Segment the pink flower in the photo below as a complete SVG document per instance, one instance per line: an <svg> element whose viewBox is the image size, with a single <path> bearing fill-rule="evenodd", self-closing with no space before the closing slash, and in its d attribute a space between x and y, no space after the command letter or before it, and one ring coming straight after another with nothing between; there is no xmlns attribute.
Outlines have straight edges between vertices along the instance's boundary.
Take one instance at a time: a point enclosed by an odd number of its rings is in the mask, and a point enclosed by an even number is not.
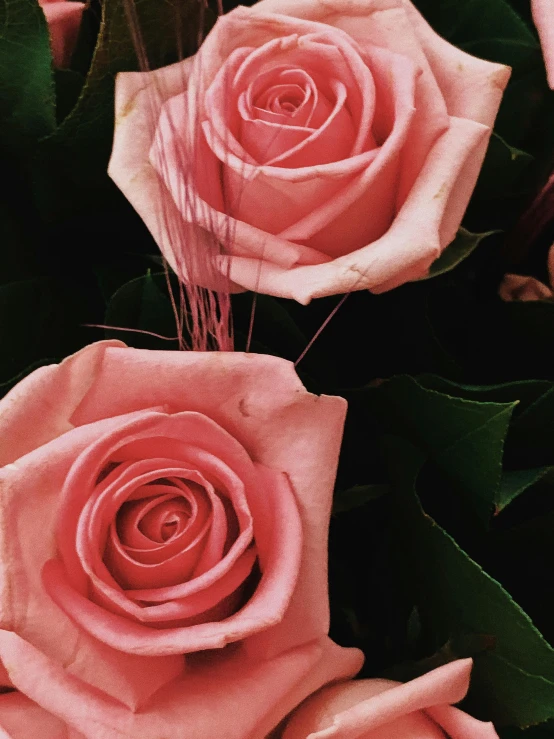
<svg viewBox="0 0 554 739"><path fill-rule="evenodd" d="M550 0L531 0L531 6L533 18L540 37L549 86L554 90L554 3Z"/></svg>
<svg viewBox="0 0 554 739"><path fill-rule="evenodd" d="M466 694L469 683L472 661L467 659L452 662L405 684L382 679L351 681L324 688L309 698L294 712L283 733L282 739L499 739L492 724L479 721L451 705L461 700Z"/></svg>
<svg viewBox="0 0 554 739"><path fill-rule="evenodd" d="M508 302L521 301L526 302L531 301L552 300L554 296L551 288L532 276L528 276L511 273L505 274L499 289L499 295L504 301Z"/></svg>
<svg viewBox="0 0 554 739"><path fill-rule="evenodd" d="M76 44L83 11L86 3L72 0L40 0L40 4L47 20L50 36L51 47L54 66L58 68L68 67L70 63L72 54Z"/></svg>
<svg viewBox="0 0 554 739"><path fill-rule="evenodd" d="M554 223L554 174L552 174L546 184L520 219L511 236L511 240L519 254L524 254L545 237L549 229ZM554 300L554 243L549 250L547 258L547 265L549 280L548 286L533 277L510 273L505 275L499 288L499 296L506 301L523 301Z"/></svg>
<svg viewBox="0 0 554 739"><path fill-rule="evenodd" d="M408 0L264 0L251 8L240 7L219 19L194 58L150 74L120 74L117 83L115 140L109 173L147 224L172 269L186 279L198 241L211 231L222 244L223 255L215 260L238 286L307 303L311 298L361 289L381 292L425 275L429 267L455 236L475 184L510 69L472 57L439 38ZM174 238L168 225L179 217L191 225L186 238Z"/></svg>
<svg viewBox="0 0 554 739"><path fill-rule="evenodd" d="M0 403L0 605L0 682L19 691L0 696L0 727L15 739L33 736L148 739L263 738L302 700L327 682L356 674L362 662L359 651L338 648L327 636L329 619L327 585L327 532L332 490L345 410L343 399L308 394L288 362L274 357L233 353L153 352L130 349L115 341L90 345L61 364L39 369L16 386Z"/></svg>

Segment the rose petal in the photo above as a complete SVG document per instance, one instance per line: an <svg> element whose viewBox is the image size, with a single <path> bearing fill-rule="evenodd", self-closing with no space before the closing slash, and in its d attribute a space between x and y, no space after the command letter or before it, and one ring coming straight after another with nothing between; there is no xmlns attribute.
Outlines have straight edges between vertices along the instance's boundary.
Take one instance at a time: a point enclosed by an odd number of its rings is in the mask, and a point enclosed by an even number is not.
<svg viewBox="0 0 554 739"><path fill-rule="evenodd" d="M106 647L76 628L44 591L40 573L45 561L56 555L55 522L60 489L76 454L109 430L125 422L125 418L106 419L68 432L0 470L0 486L2 490L2 504L0 508L0 533L3 556L0 562L0 627L15 630L46 654L60 660L71 674L103 689L128 706L136 708L183 669L183 657L176 655L157 660L155 670L151 663ZM67 379L66 366L60 365L60 379ZM34 406L31 401L26 408L32 415ZM14 531L26 532L21 537L12 535ZM126 417L133 419L142 414L134 413ZM72 366L76 373L81 369L78 364Z"/></svg>
<svg viewBox="0 0 554 739"><path fill-rule="evenodd" d="M327 571L327 525L346 404L342 398L311 395L305 391L290 362L272 356L232 353L160 352L108 347L92 387L70 420L74 425L91 424L71 433L85 435L82 443L88 445L105 432L92 424L97 419L137 411L145 405L206 413L244 446L251 457L267 467L287 472L302 512L304 538L302 564L297 587L286 616L286 625L267 635L266 649L289 648L316 638L328 632ZM57 496L77 451L68 438L65 467L58 469L47 449L44 455L35 456L39 477L33 480L25 467L16 472L34 489L45 491L51 511L56 507L49 502ZM38 580L34 592L41 593L40 573L45 561L55 555L54 547L46 552L32 550L33 557L25 571ZM37 500L28 499L29 510L18 502L19 514L32 517L30 510L37 511L37 529L43 538L43 509L37 510ZM55 607L46 596L36 608L36 624L42 624L40 612ZM110 429L120 424L119 418L105 423ZM12 577L8 572L0 581L9 586ZM5 507L11 509L10 495L6 490ZM21 592L22 584L10 588L11 593ZM133 382L121 383L121 377L133 377ZM64 638L54 632L52 638L54 642ZM10 537L10 546L16 546L16 538ZM202 389L211 388L209 397Z"/></svg>
<svg viewBox="0 0 554 739"><path fill-rule="evenodd" d="M510 69L505 66L477 58L452 45L435 33L410 0L372 0L370 8L365 0L328 0L323 4L317 0L261 0L251 9L241 9L241 14L236 15L237 26L241 21L246 27L250 21L245 20L254 12L262 14L276 13L300 19L307 19L332 25L345 31L355 40L363 44L375 44L401 54L407 53L421 66L423 62L427 62L445 100L449 116L469 118L489 126L493 124L503 92L510 74ZM223 31L216 40L219 45L218 63L225 59L226 49L231 40L235 42L236 35L225 40Z"/></svg>
<svg viewBox="0 0 554 739"><path fill-rule="evenodd" d="M146 564L132 559L121 549L109 550L103 564L104 546L109 528L122 499L126 500L138 480L143 484L157 479L165 473L173 475L181 471L179 467L162 467L161 463L168 463L172 460L142 460L127 467L124 475L117 479L113 487L109 486L97 497L91 497L83 510L76 537L76 548L82 566L94 585L109 597L113 587L104 587L114 576L126 588L131 589L155 587L166 590L173 585L185 583L195 570L202 553L198 547L206 532L208 522L186 546L178 547L178 541L172 542L177 551L161 563ZM237 486L234 497L235 509L232 514L238 516L239 528L236 539L230 549L210 573L213 578L216 572L230 567L250 543L252 536L252 523L241 486ZM181 474L195 478L194 472L185 467ZM117 569L110 578L107 571L111 564ZM145 467L156 469L144 472ZM112 592L117 599L119 592ZM178 583L173 582L177 577Z"/></svg>
<svg viewBox="0 0 554 739"><path fill-rule="evenodd" d="M412 3L408 0L402 0L403 7L418 38L436 80L444 97L449 115L462 118L467 118L491 127L494 122L503 94L512 70L504 65L484 60L466 53L436 34Z"/></svg>
<svg viewBox="0 0 554 739"><path fill-rule="evenodd" d="M375 241L388 230L395 214L399 175L403 158L401 154L403 147L407 146L414 117L416 68L404 58L379 49L374 48L367 51L373 71L380 104L375 128L384 139L382 146L370 152L371 159L355 178L346 181L331 199L321 198L319 204L311 209L308 215L280 234L282 238L306 240L312 246L336 257L351 251L360 239L369 242ZM344 228L344 222L349 224L348 230Z"/></svg>
<svg viewBox="0 0 554 739"><path fill-rule="evenodd" d="M443 218L449 228L452 219L446 215L448 207L459 209L467 205L469 183L465 182L455 201L451 203L449 199L451 194L458 191L458 176L475 151L481 152L482 143L490 134L490 129L468 120L452 118L449 129L436 143L419 178L420 184L415 187L388 232L379 240L355 252L336 259L326 265L297 267L291 270L285 270L264 261L262 269L256 261L237 257L221 257L222 269L228 270L231 279L250 289L256 284L260 292L292 298L303 304L309 303L312 298L362 289L370 289L374 292L382 292L405 282L425 275L430 265L446 246L448 242L441 242L439 234L443 227Z"/></svg>
<svg viewBox="0 0 554 739"><path fill-rule="evenodd" d="M505 274L499 289L499 295L503 300L508 302L515 301L527 301L552 300L554 297L552 290L546 285L533 277L514 274Z"/></svg>
<svg viewBox="0 0 554 739"><path fill-rule="evenodd" d="M75 583L82 566L76 552L72 532L76 531L81 511L87 500L103 465L113 457L117 450L133 441L146 440L146 450L152 450L154 442L149 439L157 436L164 440L165 447L172 438L179 442L188 438L202 438L216 452L212 458L248 467L250 460L238 442L208 418L194 413L186 413L169 416L162 414L150 413L129 424L124 424L114 433L108 434L89 447L74 464L65 482L62 493L59 514L59 522L58 549ZM241 468L241 474L246 471Z"/></svg>
<svg viewBox="0 0 554 739"><path fill-rule="evenodd" d="M300 563L302 540L298 512L286 480L282 478L273 478L266 494L271 504L269 523L272 531L266 532L268 540L258 542L258 547L267 547L266 562L262 561L262 575L254 593L243 608L223 621L159 630L140 625L97 606L67 583L63 567L55 560L48 561L43 568L44 587L57 604L66 611L77 624L104 643L131 654L152 655L181 654L193 651L223 647L228 643L249 637L282 621L295 589ZM278 650L283 645L272 638L272 647ZM158 608L168 610L179 605L170 603ZM263 526L263 512L260 508L257 513L260 518L259 526ZM266 474L265 468L260 468L257 474ZM104 587L101 580L96 582L98 588ZM283 566L286 551L287 567ZM132 606L122 603L127 610ZM112 591L110 598L116 597Z"/></svg>
<svg viewBox="0 0 554 739"><path fill-rule="evenodd" d="M50 365L36 370L21 381L0 400L0 434L2 441L0 448L0 465L5 465L48 442L74 427L70 420L72 414L88 391L96 375L103 358L106 347L111 346L125 347L124 343L117 341L105 341L87 346L58 365ZM29 418L41 419L40 423L29 423Z"/></svg>
<svg viewBox="0 0 554 739"><path fill-rule="evenodd" d="M449 739L499 739L498 735L492 723L479 721L468 714L452 706L444 705L427 708L425 712L440 726L444 729Z"/></svg>
<svg viewBox="0 0 554 739"><path fill-rule="evenodd" d="M125 412L148 405L171 404L175 410L185 408L203 413L209 412L212 419L227 430L244 445L252 458L269 468L286 470L302 513L304 542L302 565L297 588L287 612L285 625L268 634L266 648L280 644L294 646L328 633L327 577L327 539L324 533L328 524L336 467L330 462L338 459L346 403L340 398L318 397L305 393L291 363L269 356L215 353L211 354L120 350L108 350L96 383L71 420L76 424L90 421L105 414ZM120 378L133 376L133 383L122 384ZM209 398L200 389L208 386L212 389ZM157 377L157 383L150 382L152 375Z"/></svg>
<svg viewBox="0 0 554 739"><path fill-rule="evenodd" d="M82 14L86 6L84 2L76 2L64 0L50 1L41 0L41 6L48 24L54 65L59 68L68 67L77 41Z"/></svg>
<svg viewBox="0 0 554 739"><path fill-rule="evenodd" d="M51 368L51 381L41 397L52 401L39 406L45 426L64 418L62 435L1 470L2 500L0 531L25 531L24 537L10 535L1 545L6 555L2 562L2 626L17 630L29 643L66 666L64 675L70 680L74 674L132 707L144 706L145 700L182 670L183 660L180 656L165 658L127 655L107 647L76 627L46 594L39 575L46 561L56 555L54 528L60 490L76 455L109 431L122 427L132 418L147 419L144 424L153 423L157 413L143 412L144 406L207 413L245 447L249 455L263 465L288 472L304 521L304 539L299 579L283 621L274 627L266 618L276 594L267 589L260 609L249 614L267 627L256 659L319 639L328 630L328 610L326 566L326 533L345 406L343 399L313 396L305 391L291 364L275 357L237 354L140 351L103 345L89 348L96 362L94 369L73 361ZM25 381L28 393L18 396L20 427L34 428L37 410L32 390L36 387L33 375ZM66 404L53 402L58 392L64 393L66 387L79 387L78 401ZM47 672L37 668L46 693L53 691ZM244 667L244 650L240 650L241 657L239 674ZM283 511L284 525L292 512ZM56 376L62 383L62 391L57 391ZM201 642L190 645L194 649L202 648ZM67 423L78 428L65 431ZM82 390L84 377L89 391ZM122 384L121 377L133 379Z"/></svg>
<svg viewBox="0 0 554 739"><path fill-rule="evenodd" d="M268 662L245 663L241 653L228 656L217 664L211 659L190 668L186 676L155 696L146 708L134 713L106 697L101 691L91 689L67 673L64 669L13 633L0 630L0 658L10 664L11 677L21 691L37 704L89 739L158 739L163 736L181 739L224 736L228 739L265 739L271 730L307 695L325 683L350 676L359 670L362 660L360 651L337 648L327 637L286 653ZM236 711L236 705L244 705L246 710ZM249 698L245 706L244 695Z"/></svg>
<svg viewBox="0 0 554 739"><path fill-rule="evenodd" d="M298 732L298 727L311 729L309 739L358 739L366 734L377 739L382 736L376 729L392 726L400 719L410 714L435 707L458 702L464 697L468 689L472 660L467 659L451 662L407 683L402 684L384 680L365 680L346 683L325 690L309 699L298 711L285 731L283 739L295 739L306 735L305 731ZM433 732L431 727L420 727L428 729L424 739L438 739L442 732ZM468 734L461 739L473 739L473 735ZM475 722L476 727L481 722Z"/></svg>
<svg viewBox="0 0 554 739"><path fill-rule="evenodd" d="M545 62L549 86L554 90L554 8L551 0L531 0L531 7L534 21L541 41L541 45Z"/></svg>
<svg viewBox="0 0 554 739"><path fill-rule="evenodd" d="M40 737L40 739L78 739L83 736L69 729L65 723L54 715L49 713L20 692L13 692L6 694L0 695L0 739L30 739L30 737Z"/></svg>

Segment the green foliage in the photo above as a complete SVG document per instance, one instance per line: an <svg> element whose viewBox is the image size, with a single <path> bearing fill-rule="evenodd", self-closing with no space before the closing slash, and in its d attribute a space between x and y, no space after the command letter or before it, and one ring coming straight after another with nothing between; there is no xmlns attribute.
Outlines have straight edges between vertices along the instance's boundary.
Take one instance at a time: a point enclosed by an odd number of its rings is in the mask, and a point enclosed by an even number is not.
<svg viewBox="0 0 554 739"><path fill-rule="evenodd" d="M367 503L378 499L382 496L388 493L389 487L386 485L372 484L374 485L358 485L344 491L338 491L335 496L333 508L334 514L352 510Z"/></svg>
<svg viewBox="0 0 554 739"><path fill-rule="evenodd" d="M165 274L161 273L153 275L149 272L143 277L135 278L122 286L113 294L108 303L105 318L105 325L118 328L113 330L106 329L106 338L118 338L137 348L162 349L174 349L178 348L173 310L167 287ZM116 330L126 328L130 331Z"/></svg>
<svg viewBox="0 0 554 739"><path fill-rule="evenodd" d="M406 574L412 584L415 600L422 620L439 640L455 639L465 634L486 635L493 646L477 654L460 654L456 656L474 656L471 700L482 714L501 723L525 726L552 718L554 714L554 650L536 629L531 620L511 598L501 585L483 571L430 516L426 515L415 493L414 485L425 458L424 454L406 442L394 439L387 444L394 489L397 496L397 517L398 535L406 549Z"/></svg>
<svg viewBox="0 0 554 739"><path fill-rule="evenodd" d="M529 381L490 386L461 385L430 374L416 378L401 376L346 394L350 404L346 443L355 435L362 436L362 445L371 452L368 466L358 468L358 491L387 490L384 479L391 485L386 498L389 547L394 548L394 564L387 565L402 582L404 620L397 623L393 642L402 645L400 660L390 651L380 663L375 662L368 670L405 680L453 658L472 656L475 664L467 709L485 719L522 728L554 718L554 656L550 598L554 557L554 503L553 382ZM376 503L361 495L357 514L370 527ZM363 635L375 617L357 607L357 633ZM415 612L418 626L411 640L408 635ZM392 609L393 597L390 592L382 610ZM338 511L342 507L343 493L337 493Z"/></svg>
<svg viewBox="0 0 554 739"><path fill-rule="evenodd" d="M55 127L55 98L48 29L44 15L36 0L0 0L0 130L2 134L0 150L11 153L14 147L23 152L32 140L51 134Z"/></svg>
<svg viewBox="0 0 554 739"><path fill-rule="evenodd" d="M460 228L455 239L431 265L428 276L423 279L428 279L448 272L452 270L474 251L484 239L493 234L494 232L475 234L470 232L464 228Z"/></svg>
<svg viewBox="0 0 554 739"><path fill-rule="evenodd" d="M88 211L92 202L98 207L104 205L102 199L114 200L115 188L108 180L106 172L112 144L114 112L114 80L118 72L138 69L137 56L125 11L125 4L119 0L103 0L101 22L89 70L76 104L54 131L40 141L36 154L35 171L35 186L41 211L46 219L60 218L69 208ZM153 68L176 60L179 31L187 24L194 26L198 22L194 15L195 3L184 4L178 19L176 7L170 3L161 3L139 0L136 4L138 21L147 57Z"/></svg>
<svg viewBox="0 0 554 739"><path fill-rule="evenodd" d="M144 276L147 264L145 255L156 250L148 231L106 175L113 134L114 82L117 72L138 69L137 57L123 4L117 0L90 3L84 13L72 69L53 70L47 24L37 0L1 0L0 7L0 148L8 190L0 207L0 277L2 308L0 323L5 349L0 357L0 383L43 357L61 357L103 334L82 324L102 324L107 303L113 291L129 280ZM142 41L151 64L157 66L177 60L178 48L189 54L196 40L199 7L193 0L179 5L138 0L136 6ZM36 291L23 285L38 285ZM126 291L132 303L133 291ZM118 311L124 313L117 297ZM155 308L154 316L164 315Z"/></svg>
<svg viewBox="0 0 554 739"><path fill-rule="evenodd" d="M516 222L554 163L554 96L547 90L542 58L526 0L416 0L419 8L435 30L464 50L514 68L471 205L456 239L431 267L429 278L379 296L364 292L350 295L300 363L298 371L309 390L346 396L349 406L331 526L330 579L333 636L340 644L360 646L367 653L363 676L385 675L405 679L458 656L473 656L475 663L473 686L465 707L486 719L499 720L501 739L545 739L553 734L554 702L554 626L550 596L554 589L554 368L552 361L554 303L503 303L497 296L498 283L509 268L507 249ZM52 70L46 22L36 0L0 0L0 142L9 190L0 209L0 395L35 366L57 360L97 338L116 337L137 348L177 349L173 297L179 298L174 281L167 282L156 247L145 227L105 174L113 136L113 92L116 73L139 68L122 1L93 2L86 11L71 70ZM252 322L252 295L232 296L236 348L279 355L295 362L340 299L339 295L304 307L287 300L258 295ZM181 44L185 55L194 50L201 4L136 0L139 25L152 67L175 61ZM544 279L549 240L529 257L529 271Z"/></svg>

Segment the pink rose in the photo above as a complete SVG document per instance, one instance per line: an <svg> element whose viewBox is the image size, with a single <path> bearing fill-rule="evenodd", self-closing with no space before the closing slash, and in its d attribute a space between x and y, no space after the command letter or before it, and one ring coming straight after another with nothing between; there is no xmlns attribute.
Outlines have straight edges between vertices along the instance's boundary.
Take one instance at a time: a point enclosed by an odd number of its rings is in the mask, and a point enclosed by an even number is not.
<svg viewBox="0 0 554 739"><path fill-rule="evenodd" d="M36 370L0 402L0 628L0 684L18 689L0 697L0 727L15 739L37 736L100 739L214 739L262 739L306 696L328 682L356 674L362 662L359 651L338 648L328 637L327 534L331 498L345 409L343 399L306 393L291 364L278 358L235 353L161 352L132 350L117 342L102 342L88 347L60 364Z"/></svg>
<svg viewBox="0 0 554 739"><path fill-rule="evenodd" d="M554 222L554 174L552 174L544 187L520 219L511 236L511 241L517 252L524 254L533 248L534 244L542 239ZM514 301L554 300L554 243L549 250L547 258L547 266L549 281L549 286L533 277L510 273L505 275L499 288L499 294L502 299L509 302Z"/></svg>
<svg viewBox="0 0 554 739"><path fill-rule="evenodd" d="M50 36L51 47L54 66L58 68L68 67L77 41L82 14L85 8L85 3L71 0L39 0L41 6L47 20Z"/></svg>
<svg viewBox="0 0 554 739"><path fill-rule="evenodd" d="M190 281L202 279L196 266L203 251L206 262L212 247L208 233L214 233L225 256L214 258L220 269L241 287L308 303L312 298L363 289L381 292L426 275L431 264L455 237L476 181L510 69L470 56L440 38L408 0L263 0L252 8L241 7L220 18L195 57L151 74L123 73L117 79L115 139L109 173L146 223L172 268ZM173 225L180 218L190 225L184 235L175 233Z"/></svg>
<svg viewBox="0 0 554 739"><path fill-rule="evenodd" d="M469 684L472 661L467 659L452 662L405 684L382 679L351 681L324 688L306 700L293 714L282 735L283 739L499 739L492 724L479 721L451 705L461 700L466 694Z"/></svg>
<svg viewBox="0 0 554 739"><path fill-rule="evenodd" d="M532 276L528 276L510 273L505 274L498 291L500 297L507 302L521 301L526 302L531 301L552 300L554 296L551 288Z"/></svg>
<svg viewBox="0 0 554 739"><path fill-rule="evenodd" d="M550 0L531 0L531 6L533 19L539 34L544 58L549 86L554 90L554 3Z"/></svg>

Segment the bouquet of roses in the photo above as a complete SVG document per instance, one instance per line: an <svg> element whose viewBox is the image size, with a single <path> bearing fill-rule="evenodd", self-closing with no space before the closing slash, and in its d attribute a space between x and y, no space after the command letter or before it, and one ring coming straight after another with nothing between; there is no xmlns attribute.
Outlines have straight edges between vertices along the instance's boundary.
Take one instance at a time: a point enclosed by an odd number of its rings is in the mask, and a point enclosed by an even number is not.
<svg viewBox="0 0 554 739"><path fill-rule="evenodd" d="M554 1L542 0L262 0L248 7L205 0L0 0L0 146L6 186L0 210L0 738L29 739L543 739L554 736L554 136Z"/></svg>

